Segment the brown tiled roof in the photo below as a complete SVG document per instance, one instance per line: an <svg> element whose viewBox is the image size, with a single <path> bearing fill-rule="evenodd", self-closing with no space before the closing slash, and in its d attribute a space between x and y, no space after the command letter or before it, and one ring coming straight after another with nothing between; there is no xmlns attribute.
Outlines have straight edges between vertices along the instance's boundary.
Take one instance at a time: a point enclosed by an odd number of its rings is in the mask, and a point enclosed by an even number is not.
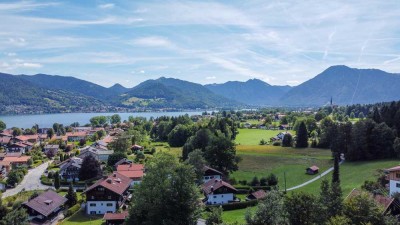
<svg viewBox="0 0 400 225"><path fill-rule="evenodd" d="M140 180L144 175L144 171L141 170L137 171L118 171L116 172L131 179L136 180Z"/></svg>
<svg viewBox="0 0 400 225"><path fill-rule="evenodd" d="M223 173L213 168L206 166L203 167L203 172L205 172L209 170L222 176L223 174Z"/></svg>
<svg viewBox="0 0 400 225"><path fill-rule="evenodd" d="M110 175L106 178L103 178L99 180L94 184L85 190L85 192L89 191L99 186L106 188L111 191L120 195L121 195L129 188L131 181L131 179L118 173L114 172L114 173Z"/></svg>
<svg viewBox="0 0 400 225"><path fill-rule="evenodd" d="M68 137L72 136L73 137L80 137L87 136L87 133L85 132L67 132L66 135Z"/></svg>
<svg viewBox="0 0 400 225"><path fill-rule="evenodd" d="M31 157L32 156L28 156L14 157L10 157L6 156L3 160L3 162L17 163L21 163L21 162L23 163L28 161Z"/></svg>
<svg viewBox="0 0 400 225"><path fill-rule="evenodd" d="M11 138L12 137L8 137L4 136L6 137L0 137L0 143L6 144L10 142Z"/></svg>
<svg viewBox="0 0 400 225"><path fill-rule="evenodd" d="M395 166L397 167L393 167L385 170L389 172L400 171L400 166Z"/></svg>
<svg viewBox="0 0 400 225"><path fill-rule="evenodd" d="M143 171L144 169L144 165L142 164L121 164L123 165L118 165L117 167L117 171Z"/></svg>
<svg viewBox="0 0 400 225"><path fill-rule="evenodd" d="M22 153L20 152L9 152L4 155L7 157L21 157L22 155Z"/></svg>
<svg viewBox="0 0 400 225"><path fill-rule="evenodd" d="M256 191L250 194L251 195L255 197L257 199L261 199L267 196L265 195L267 194L264 190L260 190Z"/></svg>
<svg viewBox="0 0 400 225"><path fill-rule="evenodd" d="M125 220L125 218L127 218L129 214L127 211L124 211L120 213L106 213L103 218L105 220Z"/></svg>
<svg viewBox="0 0 400 225"><path fill-rule="evenodd" d="M204 193L208 195L209 194L217 190L222 187L225 187L232 190L233 192L237 192L237 189L233 187L233 186L226 182L221 180L222 179L212 179L202 185L202 189ZM212 190L213 188L213 191Z"/></svg>
<svg viewBox="0 0 400 225"><path fill-rule="evenodd" d="M48 190L35 198L31 200L29 200L23 203L23 204L32 209L45 216L47 216L51 214L55 210L64 204L67 200L66 198L59 195L57 193L52 190Z"/></svg>

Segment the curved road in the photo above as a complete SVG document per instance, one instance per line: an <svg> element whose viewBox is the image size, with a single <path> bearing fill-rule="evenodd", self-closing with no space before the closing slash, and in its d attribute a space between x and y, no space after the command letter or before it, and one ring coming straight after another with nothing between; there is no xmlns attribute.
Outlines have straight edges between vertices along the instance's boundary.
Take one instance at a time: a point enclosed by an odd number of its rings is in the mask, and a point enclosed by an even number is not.
<svg viewBox="0 0 400 225"><path fill-rule="evenodd" d="M3 198L17 194L23 190L24 189L25 191L32 190L46 190L50 188L52 188L51 187L41 184L40 179L41 175L44 173L48 166L49 162L47 162L33 169L30 169L26 175L25 176L22 182L14 188L10 189L8 189L2 194L2 198Z"/></svg>
<svg viewBox="0 0 400 225"><path fill-rule="evenodd" d="M321 178L326 175L332 171L333 171L334 167L332 167L322 173L316 177L299 185L289 188L286 190L289 191L294 190L300 188L309 184ZM340 165L345 161L343 160L338 164Z"/></svg>

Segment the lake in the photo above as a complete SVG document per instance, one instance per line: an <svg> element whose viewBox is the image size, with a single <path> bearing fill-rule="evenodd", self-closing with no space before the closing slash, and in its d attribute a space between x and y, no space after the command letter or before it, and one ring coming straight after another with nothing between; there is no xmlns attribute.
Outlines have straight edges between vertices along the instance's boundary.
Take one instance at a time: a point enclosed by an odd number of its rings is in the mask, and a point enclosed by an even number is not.
<svg viewBox="0 0 400 225"><path fill-rule="evenodd" d="M41 128L51 127L55 123L59 123L67 126L75 122L77 122L82 126L88 123L91 117L98 116L110 116L116 114L120 114L122 121L127 120L129 116L140 117L144 117L148 119L151 117L170 116L176 116L188 114L189 116L194 115L201 115L203 111L192 111L190 112L148 112L126 113L71 113L49 114L27 115L16 115L4 116L0 115L0 120L7 124L7 128L15 127L24 128L31 128L34 124L38 124Z"/></svg>

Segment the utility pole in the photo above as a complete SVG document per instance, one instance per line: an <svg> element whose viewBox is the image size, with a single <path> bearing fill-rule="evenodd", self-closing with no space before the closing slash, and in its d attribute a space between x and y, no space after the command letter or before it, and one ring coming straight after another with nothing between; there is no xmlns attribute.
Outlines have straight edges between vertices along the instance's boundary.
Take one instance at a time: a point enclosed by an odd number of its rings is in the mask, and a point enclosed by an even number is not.
<svg viewBox="0 0 400 225"><path fill-rule="evenodd" d="M286 181L286 172L284 172L284 180L285 194L287 192Z"/></svg>

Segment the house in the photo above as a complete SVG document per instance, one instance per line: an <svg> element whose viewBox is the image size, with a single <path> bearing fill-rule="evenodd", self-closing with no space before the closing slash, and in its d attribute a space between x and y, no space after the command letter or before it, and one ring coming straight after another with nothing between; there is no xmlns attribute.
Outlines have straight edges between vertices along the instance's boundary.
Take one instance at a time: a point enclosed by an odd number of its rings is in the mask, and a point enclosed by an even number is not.
<svg viewBox="0 0 400 225"><path fill-rule="evenodd" d="M85 190L83 193L85 193L87 202L86 205L86 214L96 214L115 213L118 209L124 205L126 201L129 201L130 195L128 191L131 181L129 178L115 172L107 177L99 180L94 184Z"/></svg>
<svg viewBox="0 0 400 225"><path fill-rule="evenodd" d="M48 190L34 198L27 201L22 204L22 205L27 211L30 220L38 220L42 222L53 218L58 215L59 212L63 210L63 207L67 200L66 198L59 195L52 190Z"/></svg>
<svg viewBox="0 0 400 225"><path fill-rule="evenodd" d="M35 134L36 135L24 135L16 136L15 139L22 142L29 142L34 144L35 143L39 141L39 135Z"/></svg>
<svg viewBox="0 0 400 225"><path fill-rule="evenodd" d="M207 204L213 205L218 204L225 204L234 201L235 197L235 193L238 191L233 186L226 182L221 180L222 179L212 179L202 185L202 190L205 196L204 202Z"/></svg>
<svg viewBox="0 0 400 225"><path fill-rule="evenodd" d="M59 145L46 145L44 148L44 153L47 155L52 154L50 155L54 155L52 156L56 155L59 149Z"/></svg>
<svg viewBox="0 0 400 225"><path fill-rule="evenodd" d="M133 186L137 184L140 184L144 175L145 175L145 170L143 165L141 164L134 164L130 163L132 164L128 164L118 165L117 168L117 173L118 173L131 179L131 186Z"/></svg>
<svg viewBox="0 0 400 225"><path fill-rule="evenodd" d="M112 150L105 150L103 149L90 146L89 146L79 150L81 151L80 155L76 156L83 159L89 155L91 155L97 160L101 162L106 162L108 161L108 157L114 153L114 151Z"/></svg>
<svg viewBox="0 0 400 225"><path fill-rule="evenodd" d="M319 168L317 166L313 165L313 166L306 168L306 174L313 175L317 174L319 172Z"/></svg>
<svg viewBox="0 0 400 225"><path fill-rule="evenodd" d="M28 162L31 158L31 156L25 156L15 157L11 157L6 155L6 156L1 162L5 163L8 162L9 162L12 168L22 166L28 166Z"/></svg>
<svg viewBox="0 0 400 225"><path fill-rule="evenodd" d="M363 193L366 193L374 200L376 204L380 206L384 209L383 214L390 213L394 215L398 215L400 212L400 206L396 199L378 194L374 194L366 192ZM360 195L364 192L354 188L345 199L350 199L358 195Z"/></svg>
<svg viewBox="0 0 400 225"><path fill-rule="evenodd" d="M86 139L87 135L87 133L85 132L67 132L66 134L68 143L69 142L73 142L82 140Z"/></svg>
<svg viewBox="0 0 400 225"><path fill-rule="evenodd" d="M128 217L129 213L126 211L124 211L120 213L107 213L104 215L103 220L105 220L106 225L120 225L124 224L126 218Z"/></svg>
<svg viewBox="0 0 400 225"><path fill-rule="evenodd" d="M132 161L125 158L124 158L120 160L114 164L114 168L117 169L118 165L125 165L132 164Z"/></svg>
<svg viewBox="0 0 400 225"><path fill-rule="evenodd" d="M389 190L390 196L393 196L393 194L400 192L400 166L396 166L389 169L387 169L384 171L388 173L387 178L389 181Z"/></svg>
<svg viewBox="0 0 400 225"><path fill-rule="evenodd" d="M246 200L259 200L265 198L267 194L264 190L259 190L254 192L253 192L250 194L246 196Z"/></svg>
<svg viewBox="0 0 400 225"><path fill-rule="evenodd" d="M5 136L1 137L0 138L0 147L6 147L9 143L11 139L11 137Z"/></svg>
<svg viewBox="0 0 400 225"><path fill-rule="evenodd" d="M11 169L11 163L6 161L7 162L0 161L0 178L3 179L7 177L7 175Z"/></svg>
<svg viewBox="0 0 400 225"><path fill-rule="evenodd" d="M223 173L217 170L207 166L204 166L203 169L203 174L204 172L203 179L203 183L205 183L210 180L213 179L222 179Z"/></svg>
<svg viewBox="0 0 400 225"><path fill-rule="evenodd" d="M90 131L91 129L92 131L92 127L73 127L73 132L85 132L86 133Z"/></svg>
<svg viewBox="0 0 400 225"><path fill-rule="evenodd" d="M8 152L19 152L23 154L31 150L33 145L34 144L32 144L28 142L11 142L7 145L6 150Z"/></svg>
<svg viewBox="0 0 400 225"><path fill-rule="evenodd" d="M131 146L131 150L134 151L143 150L143 147L139 145L135 145L137 144Z"/></svg>
<svg viewBox="0 0 400 225"><path fill-rule="evenodd" d="M73 157L60 164L60 169L59 173L61 178L68 181L74 181L72 180L79 181L79 173L82 163L83 159L77 157Z"/></svg>

